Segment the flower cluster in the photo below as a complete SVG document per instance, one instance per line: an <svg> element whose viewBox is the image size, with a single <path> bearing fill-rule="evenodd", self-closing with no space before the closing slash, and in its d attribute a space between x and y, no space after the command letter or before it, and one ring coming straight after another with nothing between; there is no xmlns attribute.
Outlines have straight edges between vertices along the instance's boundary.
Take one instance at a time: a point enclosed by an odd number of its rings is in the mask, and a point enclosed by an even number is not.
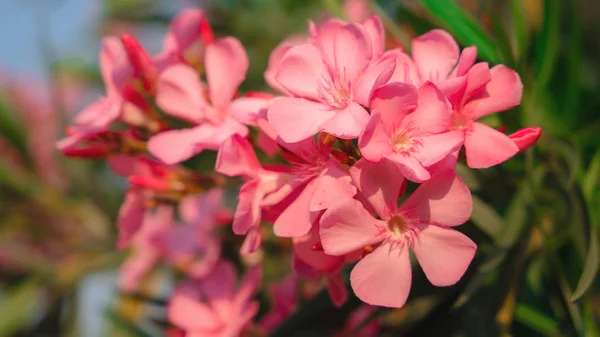
<svg viewBox="0 0 600 337"><path fill-rule="evenodd" d="M297 279L324 280L334 305L341 306L347 297L343 267L353 265L349 280L355 296L371 306L403 307L411 286L410 248L430 282L437 286L452 286L463 276L475 254L477 244L453 228L468 221L473 205L469 189L454 171L463 149L469 168L485 168L502 163L533 144L540 135L540 128L525 128L508 135L479 121L482 117L520 105L523 88L518 74L505 66L476 63L476 47L461 50L453 38L442 30L433 30L413 40L410 54L397 47L386 49L385 30L377 16L354 23L331 19L319 25L311 22L307 36L283 42L272 54L264 78L276 93L256 92L237 94L250 64L242 43L233 37L216 38L202 11L186 9L173 20L160 55L149 56L131 35L105 39L99 61L107 94L79 114L58 147L69 156L107 159L112 169L131 182L118 218L120 248L131 247L133 253L122 267L121 288L133 290L158 259L165 261L186 274L188 279L177 288L168 307L171 323L195 336L235 336L250 326L258 306L251 298L260 285L260 265L252 266L237 288L234 265L222 258L218 227L228 225L235 234L246 236L239 250L244 257L260 249L268 224L276 237L292 239L294 274L272 289L275 294L274 310L261 321L262 330L272 330L295 309ZM204 151L217 151L214 173L201 173L182 163ZM244 180L237 194L237 207L233 213L222 206L224 187L240 180Z"/></svg>

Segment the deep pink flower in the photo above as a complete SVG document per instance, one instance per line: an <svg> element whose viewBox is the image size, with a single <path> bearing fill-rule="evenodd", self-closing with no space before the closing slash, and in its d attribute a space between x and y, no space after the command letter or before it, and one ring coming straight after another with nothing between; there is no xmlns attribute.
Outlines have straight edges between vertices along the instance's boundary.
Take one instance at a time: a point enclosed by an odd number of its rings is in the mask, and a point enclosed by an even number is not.
<svg viewBox="0 0 600 337"><path fill-rule="evenodd" d="M290 143L307 139L320 131L324 131L345 139L356 138L368 119L367 105L373 89L387 82L392 74L395 65L393 58L381 58L383 51L383 31L380 21L376 18L371 18L363 24L345 24L339 21L329 20L319 28L313 27L310 42L289 48L281 58L275 79L291 96L277 99L270 106L268 112L268 120L283 140Z"/></svg>
<svg viewBox="0 0 600 337"><path fill-rule="evenodd" d="M221 261L216 266L213 271L203 278L195 281L190 281L179 286L171 298L167 311L170 322L186 331L188 336L217 337L235 337L240 335L242 331L251 321L258 311L259 302L251 300L260 285L261 273L259 267L254 267L248 272L236 288L236 272L234 266L229 261Z"/></svg>
<svg viewBox="0 0 600 337"><path fill-rule="evenodd" d="M238 203L232 225L234 233L240 235L247 235L241 250L242 254L248 254L255 251L260 245L262 238L260 232L260 224L262 216L262 203L269 194L279 189L290 179L290 175L281 170L274 171L263 167L259 162L248 140L238 135L234 135L225 141L220 147L215 167L216 171L229 176L242 176L246 178L246 182L241 187L238 196Z"/></svg>
<svg viewBox="0 0 600 337"><path fill-rule="evenodd" d="M281 211L274 217L274 234L281 237L299 237L308 233L321 212L341 199L353 197L356 193L356 189L352 184L347 171L349 169L330 156L331 148L322 144L319 148L314 139L310 138L297 143L289 144L281 143L285 149L282 155L292 166L292 177L279 189L275 192L270 194L263 202L263 207L278 206Z"/></svg>
<svg viewBox="0 0 600 337"><path fill-rule="evenodd" d="M472 208L471 196L467 187L454 172L449 171L435 176L421 185L401 206L397 206L398 194L403 180L401 176L387 173L394 172L387 169L380 169L380 165L365 161L353 167L351 173L355 182L376 211L381 220L374 218L359 201L352 199L341 201L327 210L321 220L320 236L325 253L332 255L343 255L366 246L376 246L373 251L360 260L351 273L351 285L356 295L367 304L391 307L402 307L407 299L411 283L411 267L408 248L412 248L429 281L436 286L448 286L457 282L463 275L474 255L477 245L460 232L448 228L464 223L470 216Z"/></svg>
<svg viewBox="0 0 600 337"><path fill-rule="evenodd" d="M248 59L245 51L239 40L228 37L216 41L206 46L205 66L208 85L208 99L204 86L196 70L184 64L179 64L169 67L160 75L158 83L157 104L168 114L195 124L193 128L166 131L158 134L151 138L148 144L149 151L165 163L172 164L185 160L205 149L217 150L221 143L232 135L237 134L245 136L249 133L245 124L251 124L255 121L260 110L269 103L270 99L265 97L245 97L234 99L239 85L244 80L248 66Z"/></svg>
<svg viewBox="0 0 600 337"><path fill-rule="evenodd" d="M277 283L271 284L268 286L268 290L272 306L270 311L261 319L260 324L267 332L272 332L293 313L298 303L298 279L292 273Z"/></svg>
<svg viewBox="0 0 600 337"><path fill-rule="evenodd" d="M527 149L533 145L537 141L541 135L542 130L538 127L529 127L527 128L523 128L514 133L509 135L509 138L516 144L519 149L519 151L523 151Z"/></svg>
<svg viewBox="0 0 600 337"><path fill-rule="evenodd" d="M361 135L359 141L359 145L362 155L367 159L374 162L378 162L384 159L390 160L398 165L403 175L410 180L420 182L428 180L430 176L427 167L437 163L462 144L463 137L460 132L448 132L452 118L452 113L450 105L442 93L432 83L428 82L421 86L418 90L410 84L394 82L381 87L374 92L371 104L372 115Z"/></svg>

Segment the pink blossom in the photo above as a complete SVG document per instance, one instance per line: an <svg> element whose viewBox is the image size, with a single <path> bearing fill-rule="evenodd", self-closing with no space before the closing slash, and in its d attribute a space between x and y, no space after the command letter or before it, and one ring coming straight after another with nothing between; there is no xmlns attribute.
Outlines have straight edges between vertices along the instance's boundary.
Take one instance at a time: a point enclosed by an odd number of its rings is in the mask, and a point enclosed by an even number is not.
<svg viewBox="0 0 600 337"><path fill-rule="evenodd" d="M362 155L370 161L377 162L386 159L396 163L405 177L410 180L420 182L428 180L430 176L427 167L437 163L462 144L463 137L460 132L447 132L451 124L452 116L451 108L445 97L432 83L428 82L421 86L418 90L410 84L394 82L381 87L374 92L371 104L372 114L359 139L359 145Z"/></svg>
<svg viewBox="0 0 600 337"><path fill-rule="evenodd" d="M276 99L270 106L268 112L268 120L281 138L288 143L297 142L308 138L323 130L340 138L349 139L356 138L368 119L367 107L372 90L388 81L391 76L395 66L393 58L381 58L383 51L383 31L380 20L372 17L363 24L347 24L334 20L329 20L318 28L312 27L312 35L309 43L294 46L288 49L280 61L275 79L291 96Z"/></svg>
<svg viewBox="0 0 600 337"><path fill-rule="evenodd" d="M530 147L538 140L541 135L541 128L537 127L529 127L521 129L514 133L509 135L509 137L515 144L519 149L519 151L523 151Z"/></svg>
<svg viewBox="0 0 600 337"><path fill-rule="evenodd" d="M356 194L356 189L351 183L351 179L347 172L348 168L340 163L330 156L331 148L322 144L319 148L314 139L310 138L300 142L291 144L281 144L286 149L282 154L287 161L292 165L292 177L276 192L269 195L263 202L264 207L273 206L280 210L277 214L273 215L275 236L284 237L298 237L308 234L314 222L323 211L336 202L345 198L350 198Z"/></svg>
<svg viewBox="0 0 600 337"><path fill-rule="evenodd" d="M468 237L450 228L466 222L470 216L472 208L470 193L467 187L454 172L449 171L435 176L421 185L400 207L396 206L399 191L403 180L401 176L387 173L394 172L387 169L379 170L380 165L363 161L361 165L354 166L351 173L355 182L376 211L381 220L374 218L358 200L346 199L329 208L322 217L320 233L322 245L326 254L343 255L366 246L375 247L373 251L360 260L352 271L350 279L353 290L362 301L372 305L391 307L402 307L408 296L411 283L411 267L408 248L412 248L429 281L436 286L448 286L457 282L463 275L474 255L477 246Z"/></svg>
<svg viewBox="0 0 600 337"><path fill-rule="evenodd" d="M206 46L214 41L214 34L204 12L198 9L185 9L180 12L171 22L168 32L164 40L162 59L168 59L171 64L183 61L194 67L201 67L204 61Z"/></svg>
<svg viewBox="0 0 600 337"><path fill-rule="evenodd" d="M188 336L216 337L235 337L240 335L249 324L258 311L258 302L251 299L259 287L261 276L260 268L254 267L248 272L236 288L236 272L234 266L229 262L223 260L217 264L214 270L205 277L194 281L189 281L177 287L169 303L167 311L170 322L186 331Z"/></svg>
<svg viewBox="0 0 600 337"><path fill-rule="evenodd" d="M371 14L369 6L368 0L345 0L343 6L343 11L346 17L352 22L362 22L368 18Z"/></svg>
<svg viewBox="0 0 600 337"><path fill-rule="evenodd" d="M157 104L168 114L197 125L191 128L165 131L156 135L149 140L148 147L150 152L165 163L174 164L185 160L206 149L217 150L221 143L234 134L245 136L249 133L246 125L254 122L260 109L270 101L266 97L246 97L234 99L239 85L244 80L248 66L248 59L242 44L235 38L227 37L206 45L205 61L209 100L206 96L206 90L196 70L184 64L178 64L167 68L159 77L158 84Z"/></svg>
<svg viewBox="0 0 600 337"><path fill-rule="evenodd" d="M276 171L265 168L258 161L250 143L244 138L238 135L234 135L225 141L220 147L215 167L216 171L231 176L244 176L247 180L242 186L238 195L238 205L234 216L232 225L234 233L240 235L247 235L241 250L242 254L248 254L254 252L260 245L262 238L260 231L260 226L263 202L268 195L282 187L291 176L280 169Z"/></svg>

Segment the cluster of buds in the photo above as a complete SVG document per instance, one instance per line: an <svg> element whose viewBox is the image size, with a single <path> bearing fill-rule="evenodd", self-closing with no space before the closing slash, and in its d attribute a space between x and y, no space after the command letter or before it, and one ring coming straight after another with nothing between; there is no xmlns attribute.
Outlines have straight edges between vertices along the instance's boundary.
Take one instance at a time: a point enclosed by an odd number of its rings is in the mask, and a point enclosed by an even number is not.
<svg viewBox="0 0 600 337"><path fill-rule="evenodd" d="M339 307L348 299L344 269L351 264L350 283L355 295L366 304L354 315L358 317L377 306L401 308L408 298L411 284L410 248L428 279L435 286L452 286L462 277L476 253L476 243L452 228L468 221L473 202L468 188L454 171L463 146L468 167L478 169L500 164L532 145L540 135L540 128L526 128L509 135L477 121L484 116L520 105L523 87L518 74L501 64L490 68L487 63L476 63L476 47L460 50L454 39L445 31L435 30L413 39L411 56L395 45L388 49L381 21L373 15L354 23L331 19L319 25L311 22L307 37L284 41L272 54L264 76L274 93L250 92L240 96L237 89L244 80L250 63L242 44L234 37L216 38L202 10L185 10L173 20L160 54L150 57L130 35L105 40L100 61L107 94L79 115L59 147L67 156L105 158L116 173L129 178L130 186L118 218L120 248L132 247L133 253L122 269L121 287L131 291L160 258L185 273L186 279L176 289L167 308L171 323L192 336L236 336L246 333L265 333L276 328L296 308L298 279L324 280L333 303ZM244 257L259 250L269 226L276 237L289 239L293 246L292 275L271 289L275 294L273 311L254 323L259 306L252 298L259 288L261 278L260 263L252 266L238 285L234 265L220 256L221 242L216 226L229 226L234 234L246 236L238 251ZM186 167L183 163L205 151L217 151L214 173L204 174ZM225 186L235 186L236 177L242 177L234 213L222 207ZM376 335L377 326L367 325L363 335ZM419 184L410 195L406 195L408 183Z"/></svg>

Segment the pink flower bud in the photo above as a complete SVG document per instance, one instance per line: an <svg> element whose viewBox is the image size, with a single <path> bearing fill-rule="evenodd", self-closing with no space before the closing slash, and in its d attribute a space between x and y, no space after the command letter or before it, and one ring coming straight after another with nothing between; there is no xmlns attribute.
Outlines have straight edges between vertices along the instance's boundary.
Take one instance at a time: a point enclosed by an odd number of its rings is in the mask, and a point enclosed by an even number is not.
<svg viewBox="0 0 600 337"><path fill-rule="evenodd" d="M524 151L531 146L538 140L541 135L542 130L538 127L529 127L527 128L523 128L510 135L509 134L509 138L516 144L520 151Z"/></svg>
<svg viewBox="0 0 600 337"><path fill-rule="evenodd" d="M128 34L121 34L121 40L130 62L133 68L134 68L135 76L140 78L144 86L144 89L149 93L154 93L154 85L158 77L157 70L149 56L137 40L132 36Z"/></svg>

